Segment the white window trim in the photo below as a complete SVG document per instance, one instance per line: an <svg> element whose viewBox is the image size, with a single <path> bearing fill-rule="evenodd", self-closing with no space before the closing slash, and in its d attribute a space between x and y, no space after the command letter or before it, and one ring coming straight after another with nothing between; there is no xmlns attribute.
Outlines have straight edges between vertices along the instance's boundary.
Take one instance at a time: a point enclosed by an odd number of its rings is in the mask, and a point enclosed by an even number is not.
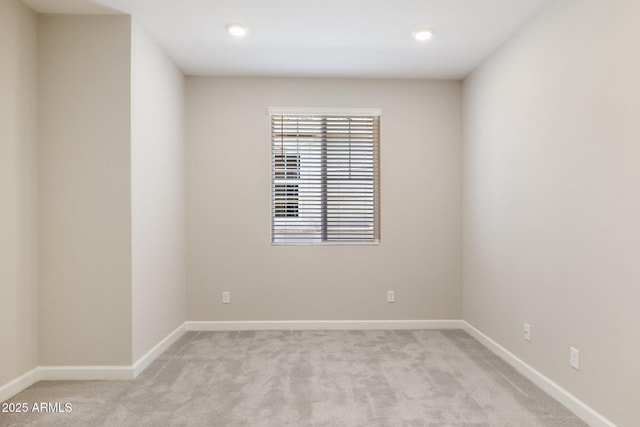
<svg viewBox="0 0 640 427"><path fill-rule="evenodd" d="M270 106L268 110L269 117L276 115L307 115L311 116L320 115L330 115L361 116L368 117L373 116L382 117L382 108L346 107L286 107ZM347 241L315 242L273 242L272 237L271 230L269 230L268 239L270 246L281 247L302 246L309 247L313 246L317 247L330 246L378 246L382 243L382 238L372 241L365 241L351 242ZM272 207L270 203L269 210L269 215L272 215ZM271 170L269 170L269 181L271 184ZM380 211L377 215L381 215Z"/></svg>
<svg viewBox="0 0 640 427"><path fill-rule="evenodd" d="M383 114L380 108L366 108L320 107L269 107L268 112L270 116L277 115L332 115L357 116L375 116L379 117Z"/></svg>

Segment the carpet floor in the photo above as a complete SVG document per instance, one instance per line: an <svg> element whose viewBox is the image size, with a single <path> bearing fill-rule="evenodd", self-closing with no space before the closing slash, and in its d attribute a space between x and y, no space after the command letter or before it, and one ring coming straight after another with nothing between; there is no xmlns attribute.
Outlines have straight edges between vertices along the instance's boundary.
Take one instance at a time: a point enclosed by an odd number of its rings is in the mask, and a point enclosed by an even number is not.
<svg viewBox="0 0 640 427"><path fill-rule="evenodd" d="M0 413L0 426L112 426L116 427L211 426L368 426L438 426L475 427L582 426L586 425L557 402L463 331L455 330L418 330L414 331L284 331L188 332L149 366L137 379L125 381L45 381L37 383L6 402L27 404L30 409L28 413ZM31 412L32 406L41 402L57 404L63 411L67 402L71 412Z"/></svg>

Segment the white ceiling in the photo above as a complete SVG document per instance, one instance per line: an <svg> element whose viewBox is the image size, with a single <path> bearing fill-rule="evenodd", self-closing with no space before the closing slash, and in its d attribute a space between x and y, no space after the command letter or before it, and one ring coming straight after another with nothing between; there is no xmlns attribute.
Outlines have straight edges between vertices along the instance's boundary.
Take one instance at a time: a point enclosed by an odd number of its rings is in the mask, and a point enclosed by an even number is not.
<svg viewBox="0 0 640 427"><path fill-rule="evenodd" d="M37 12L87 14L128 13L163 49L187 75L233 75L268 76L416 78L463 78L518 30L550 0L234 0L22 0ZM225 25L233 22L245 24L249 29L248 35L241 39L232 38L225 30ZM412 32L422 26L436 29L436 36L428 42L418 42L412 38Z"/></svg>

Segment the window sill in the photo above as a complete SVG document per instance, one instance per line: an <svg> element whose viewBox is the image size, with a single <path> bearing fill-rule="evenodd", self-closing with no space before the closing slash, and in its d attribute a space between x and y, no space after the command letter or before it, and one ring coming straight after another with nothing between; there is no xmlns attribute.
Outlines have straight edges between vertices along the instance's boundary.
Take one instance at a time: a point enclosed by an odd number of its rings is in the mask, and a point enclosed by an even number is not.
<svg viewBox="0 0 640 427"><path fill-rule="evenodd" d="M377 241L367 242L319 242L315 243L303 242L291 242L283 243L271 242L271 246L379 246L381 241Z"/></svg>

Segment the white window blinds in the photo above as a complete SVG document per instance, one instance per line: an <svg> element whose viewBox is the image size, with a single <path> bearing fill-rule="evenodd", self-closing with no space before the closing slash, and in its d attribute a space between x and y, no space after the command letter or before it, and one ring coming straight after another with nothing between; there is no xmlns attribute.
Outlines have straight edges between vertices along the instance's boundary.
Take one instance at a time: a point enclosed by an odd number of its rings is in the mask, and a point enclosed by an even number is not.
<svg viewBox="0 0 640 427"><path fill-rule="evenodd" d="M379 114L315 114L271 113L272 226L272 244L307 244L341 242L366 243L379 242Z"/></svg>

